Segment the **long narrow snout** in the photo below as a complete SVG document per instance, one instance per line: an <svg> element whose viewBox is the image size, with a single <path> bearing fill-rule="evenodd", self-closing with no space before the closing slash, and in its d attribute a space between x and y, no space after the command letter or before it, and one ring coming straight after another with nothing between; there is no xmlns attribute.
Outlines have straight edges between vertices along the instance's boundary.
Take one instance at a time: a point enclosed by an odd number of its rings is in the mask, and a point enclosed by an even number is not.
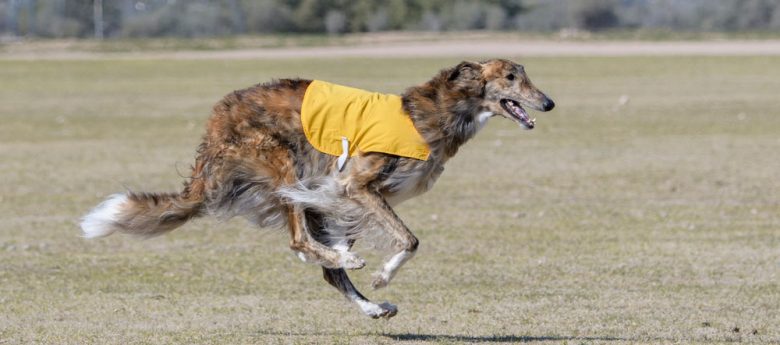
<svg viewBox="0 0 780 345"><path fill-rule="evenodd" d="M555 104L553 100L546 96L544 96L544 101L543 99L541 111L547 112L548 111L552 110L555 106Z"/></svg>
<svg viewBox="0 0 780 345"><path fill-rule="evenodd" d="M532 101L526 102L524 104L534 109L539 111L546 112L552 110L555 106L555 102L543 93L539 92L533 97Z"/></svg>

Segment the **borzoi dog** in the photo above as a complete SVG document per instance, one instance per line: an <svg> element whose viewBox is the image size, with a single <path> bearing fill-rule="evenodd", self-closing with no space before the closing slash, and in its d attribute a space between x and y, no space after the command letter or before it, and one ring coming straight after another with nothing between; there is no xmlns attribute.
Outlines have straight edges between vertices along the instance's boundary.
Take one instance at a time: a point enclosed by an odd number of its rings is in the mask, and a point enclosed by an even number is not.
<svg viewBox="0 0 780 345"><path fill-rule="evenodd" d="M393 210L394 205L429 190L443 171L443 165L494 116L502 116L527 129L534 129L535 119L530 118L525 107L547 112L554 107L554 102L533 85L522 66L510 61L497 59L480 62L464 62L441 71L428 82L408 88L401 96L374 93L315 80L283 79L232 92L215 105L189 179L180 193L135 193L115 194L99 205L83 218L81 225L86 237L101 237L116 232L145 236L154 236L173 230L192 218L208 214L223 218L242 216L260 227L287 227L291 238L290 247L302 260L323 266L325 280L340 291L367 315L374 318L395 316L398 308L388 303L372 303L351 284L345 270L364 268L365 261L350 250L355 242L370 232L384 233L385 245L394 252L374 276L372 287L385 287L405 263L413 257L418 247L418 240Z"/></svg>

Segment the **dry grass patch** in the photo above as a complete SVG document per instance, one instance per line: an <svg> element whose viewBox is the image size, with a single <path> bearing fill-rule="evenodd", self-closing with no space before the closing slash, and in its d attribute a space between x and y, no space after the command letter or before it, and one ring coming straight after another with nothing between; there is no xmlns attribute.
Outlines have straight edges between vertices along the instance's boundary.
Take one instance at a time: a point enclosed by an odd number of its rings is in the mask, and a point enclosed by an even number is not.
<svg viewBox="0 0 780 345"><path fill-rule="evenodd" d="M76 220L104 196L127 187L138 190L176 190L191 161L211 105L227 92L278 76L296 76L316 78L395 93L458 61L441 59L237 61L0 61L0 275L0 343L212 343L217 344L272 343L523 343L584 344L780 342L780 250L779 117L780 70L778 58L551 58L523 60L530 75L560 106L551 114L539 114L539 127L530 133L498 118L454 159L433 191L400 207L399 212L421 238L420 252L387 290L367 293L374 299L398 303L400 314L389 322L366 319L321 279L319 268L301 263L287 250L285 233L252 229L239 219L221 224L211 220L198 220L165 237L144 241L118 236L92 241L80 238ZM380 257L366 253L371 267L352 275L364 290Z"/></svg>

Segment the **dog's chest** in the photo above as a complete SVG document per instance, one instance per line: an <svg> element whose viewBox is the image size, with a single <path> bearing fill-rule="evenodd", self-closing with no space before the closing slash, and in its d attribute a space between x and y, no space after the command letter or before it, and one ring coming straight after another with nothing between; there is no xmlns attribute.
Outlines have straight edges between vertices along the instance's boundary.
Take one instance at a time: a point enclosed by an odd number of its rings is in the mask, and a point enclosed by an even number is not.
<svg viewBox="0 0 780 345"><path fill-rule="evenodd" d="M403 171L397 171L387 178L382 185L382 193L388 203L392 206L394 206L413 197L417 196L431 189L434 184L445 168L441 165L437 164L430 166L425 165L419 168Z"/></svg>

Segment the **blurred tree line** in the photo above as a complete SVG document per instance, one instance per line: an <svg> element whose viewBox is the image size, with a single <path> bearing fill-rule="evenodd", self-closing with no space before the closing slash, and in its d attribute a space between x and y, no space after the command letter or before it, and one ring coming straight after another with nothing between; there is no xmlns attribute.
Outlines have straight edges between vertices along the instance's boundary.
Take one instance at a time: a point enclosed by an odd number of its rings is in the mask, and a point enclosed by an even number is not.
<svg viewBox="0 0 780 345"><path fill-rule="evenodd" d="M780 30L780 0L470 0L362 0L358 1L338 0L0 0L0 33L7 36L60 37L90 37L99 33L107 37L153 37L166 36L193 37L259 33L326 33L371 32L397 30L430 31L482 30L552 31L567 28L587 30L658 28L677 30L704 31Z"/></svg>

